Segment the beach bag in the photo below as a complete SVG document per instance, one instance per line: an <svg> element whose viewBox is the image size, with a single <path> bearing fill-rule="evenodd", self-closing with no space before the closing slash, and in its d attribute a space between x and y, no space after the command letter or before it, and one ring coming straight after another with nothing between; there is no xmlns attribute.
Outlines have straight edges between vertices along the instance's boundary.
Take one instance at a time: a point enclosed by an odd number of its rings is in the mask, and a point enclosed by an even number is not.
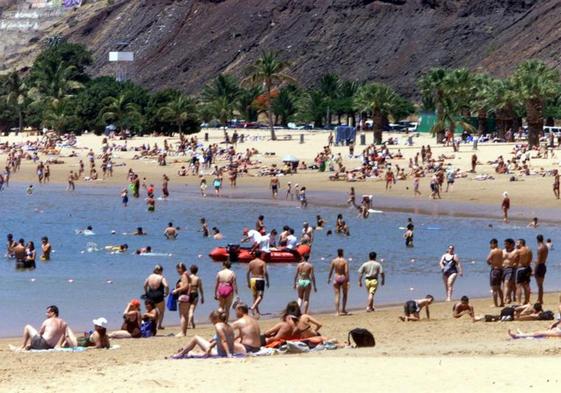
<svg viewBox="0 0 561 393"><path fill-rule="evenodd" d="M538 315L538 320L554 320L554 313L551 311L547 310L542 312Z"/></svg>
<svg viewBox="0 0 561 393"><path fill-rule="evenodd" d="M366 329L362 328L355 328L348 333L348 340L349 344L352 344L351 337L354 342L356 347L373 347L376 345L374 336L371 332Z"/></svg>
<svg viewBox="0 0 561 393"><path fill-rule="evenodd" d="M154 335L153 332L153 324L156 322L152 321L143 321L140 327L141 335L141 337L148 338L146 337L151 337Z"/></svg>
<svg viewBox="0 0 561 393"><path fill-rule="evenodd" d="M514 318L515 311L514 307L506 307L502 309L500 313L500 317L501 321L512 321Z"/></svg>
<svg viewBox="0 0 561 393"><path fill-rule="evenodd" d="M167 301L167 309L170 311L177 311L177 298L174 294L170 293L168 296Z"/></svg>

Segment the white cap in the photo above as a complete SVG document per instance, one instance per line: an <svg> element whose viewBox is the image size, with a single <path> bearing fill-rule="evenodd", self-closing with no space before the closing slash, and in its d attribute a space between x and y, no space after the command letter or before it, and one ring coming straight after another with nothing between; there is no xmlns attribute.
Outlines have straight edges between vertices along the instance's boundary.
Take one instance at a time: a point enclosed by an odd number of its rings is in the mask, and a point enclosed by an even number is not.
<svg viewBox="0 0 561 393"><path fill-rule="evenodd" d="M92 321L95 326L100 326L98 327L106 328L108 323L108 322L105 318L101 317L96 319L95 319Z"/></svg>

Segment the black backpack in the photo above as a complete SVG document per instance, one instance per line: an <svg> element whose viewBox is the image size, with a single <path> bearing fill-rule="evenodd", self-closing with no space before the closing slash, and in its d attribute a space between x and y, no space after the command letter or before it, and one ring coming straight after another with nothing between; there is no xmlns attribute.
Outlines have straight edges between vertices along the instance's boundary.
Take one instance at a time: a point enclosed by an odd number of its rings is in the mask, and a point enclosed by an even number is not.
<svg viewBox="0 0 561 393"><path fill-rule="evenodd" d="M372 333L366 329L360 328L355 328L348 333L348 341L351 345L351 337L354 342L356 347L374 347L376 344L375 339Z"/></svg>

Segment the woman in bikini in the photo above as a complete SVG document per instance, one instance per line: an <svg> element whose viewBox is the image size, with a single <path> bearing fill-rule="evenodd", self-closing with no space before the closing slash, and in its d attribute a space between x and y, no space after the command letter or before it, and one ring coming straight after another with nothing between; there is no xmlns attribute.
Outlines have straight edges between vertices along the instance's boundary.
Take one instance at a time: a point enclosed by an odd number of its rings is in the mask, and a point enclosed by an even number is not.
<svg viewBox="0 0 561 393"><path fill-rule="evenodd" d="M216 274L215 297L219 304L219 308L226 313L226 321L228 321L229 311L233 301L234 295L238 296L238 291L235 274L231 269L231 262L226 260L223 264L223 269Z"/></svg>
<svg viewBox="0 0 561 393"><path fill-rule="evenodd" d="M108 336L113 339L137 338L141 338L140 324L141 326L142 317L140 311L140 300L134 299L128 303L123 315L124 320L120 330L113 332Z"/></svg>
<svg viewBox="0 0 561 393"><path fill-rule="evenodd" d="M461 276L463 275L463 270L453 245L450 245L447 252L441 258L439 265L443 275L443 280L447 298L447 301L451 301L453 291L453 287L458 274Z"/></svg>
<svg viewBox="0 0 561 393"><path fill-rule="evenodd" d="M304 255L302 261L298 264L294 280L294 289L297 289L298 297L298 304L302 309L305 314L308 313L310 292L311 294L312 285L315 292L317 292L317 289L313 265L309 261L309 255Z"/></svg>
<svg viewBox="0 0 561 393"><path fill-rule="evenodd" d="M188 324L195 328L194 315L200 295L201 304L204 304L204 297L203 286L201 278L197 275L198 271L198 266L192 265L190 268L190 291L189 296L190 300L189 309Z"/></svg>
<svg viewBox="0 0 561 393"><path fill-rule="evenodd" d="M176 284L176 286L172 293L177 299L178 305L178 309L180 320L181 332L176 335L178 337L185 337L188 329L188 325L190 304L190 278L185 265L179 262L176 266L176 271L180 277Z"/></svg>

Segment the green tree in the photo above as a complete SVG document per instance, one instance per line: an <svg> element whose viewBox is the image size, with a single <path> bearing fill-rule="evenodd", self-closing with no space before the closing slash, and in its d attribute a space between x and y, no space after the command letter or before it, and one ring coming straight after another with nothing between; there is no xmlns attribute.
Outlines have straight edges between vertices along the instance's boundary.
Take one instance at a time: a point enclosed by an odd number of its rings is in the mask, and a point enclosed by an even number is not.
<svg viewBox="0 0 561 393"><path fill-rule="evenodd" d="M345 80L340 83L337 99L336 105L335 105L338 116L347 115L347 123L354 127L356 122L356 113L357 111L355 103L355 98L360 88L361 84L356 81L351 81Z"/></svg>
<svg viewBox="0 0 561 393"><path fill-rule="evenodd" d="M325 109L326 115L326 119L325 123L329 129L331 125L331 119L333 111L336 110L337 100L339 91L340 83L339 77L335 74L324 74L320 79L318 83L318 90L322 93Z"/></svg>
<svg viewBox="0 0 561 393"><path fill-rule="evenodd" d="M196 105L192 98L182 95L178 95L173 99L159 109L158 113L161 119L173 121L177 127L180 134L183 134L183 127L190 119L195 117Z"/></svg>
<svg viewBox="0 0 561 393"><path fill-rule="evenodd" d="M73 106L70 98L63 100L51 101L43 112L43 124L58 133L64 133L72 130L76 123L76 116L72 112L69 107Z"/></svg>
<svg viewBox="0 0 561 393"><path fill-rule="evenodd" d="M4 95L3 96L8 107L12 108L16 111L18 119L18 132L23 131L23 114L26 103L27 95L27 89L25 84L22 80L17 72L12 72L4 79L3 84Z"/></svg>
<svg viewBox="0 0 561 393"><path fill-rule="evenodd" d="M289 63L279 60L278 53L269 51L261 53L261 57L256 60L254 64L250 66L247 72L247 76L241 83L245 85L247 84L255 86L258 85L263 85L267 99L266 105L272 140L276 140L276 136L274 128L271 93L273 88L277 87L286 82L290 82L295 83L295 79L286 73Z"/></svg>
<svg viewBox="0 0 561 393"><path fill-rule="evenodd" d="M272 103L272 111L276 118L278 118L279 122L282 126L286 127L291 117L295 114L297 109L296 104L298 97L298 90L294 85L290 85L280 89L279 94L273 98ZM278 121L275 119L275 123Z"/></svg>
<svg viewBox="0 0 561 393"><path fill-rule="evenodd" d="M116 81L114 77L104 76L90 80L85 84L84 88L77 93L73 101L75 104L74 110L76 114L78 124L77 131L89 130L99 134L103 132L106 124L101 118L100 112L103 107L104 100L108 97L116 97L123 92L123 84Z"/></svg>
<svg viewBox="0 0 561 393"><path fill-rule="evenodd" d="M403 116L413 109L412 105L406 100L400 96L391 88L383 84L377 83L368 83L361 87L356 97L356 105L361 111L372 112L374 135L374 140L376 144L382 144L382 135L384 123L384 119L391 116L398 120L400 116Z"/></svg>
<svg viewBox="0 0 561 393"><path fill-rule="evenodd" d="M475 74L473 81L473 88L474 90L473 94L472 107L477 116L478 122L478 132L480 135L487 132L487 122L488 114L493 108L493 100L494 94L492 90L493 88L492 78L484 74Z"/></svg>
<svg viewBox="0 0 561 393"><path fill-rule="evenodd" d="M244 120L251 122L257 121L258 117L258 110L256 109L255 102L256 99L263 94L262 86L250 86L246 88L241 88L238 97L236 104L236 110Z"/></svg>
<svg viewBox="0 0 561 393"><path fill-rule="evenodd" d="M143 118L140 107L136 103L130 102L129 98L125 94L121 94L116 97L108 97L104 99L102 108L100 112L101 119L105 122L113 122L120 131L126 128L138 130L142 127Z"/></svg>
<svg viewBox="0 0 561 393"><path fill-rule="evenodd" d="M313 123L314 127L322 127L325 118L323 94L317 89L311 89L304 92L300 97L297 103L297 118L302 121L308 123Z"/></svg>
<svg viewBox="0 0 561 393"><path fill-rule="evenodd" d="M240 94L240 90L238 81L235 77L230 75L221 74L205 85L201 93L202 102L206 105L209 112L214 114L215 117L223 124L232 119Z"/></svg>
<svg viewBox="0 0 561 393"><path fill-rule="evenodd" d="M520 101L525 107L528 126L528 137L529 147L539 146L539 137L543 134L544 114L545 105L548 100L553 99L559 94L559 72L552 67L547 66L544 62L537 60L529 60L520 64L516 69L512 77L514 87Z"/></svg>

